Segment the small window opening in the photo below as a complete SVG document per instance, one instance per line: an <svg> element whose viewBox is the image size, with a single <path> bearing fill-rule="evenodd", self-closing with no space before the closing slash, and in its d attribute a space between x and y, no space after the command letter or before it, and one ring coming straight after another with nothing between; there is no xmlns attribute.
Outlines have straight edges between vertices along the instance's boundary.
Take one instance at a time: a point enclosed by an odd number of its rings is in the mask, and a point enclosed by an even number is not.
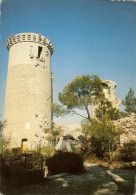
<svg viewBox="0 0 136 195"><path fill-rule="evenodd" d="M38 58L40 58L42 51L43 48L39 46L38 47Z"/></svg>
<svg viewBox="0 0 136 195"><path fill-rule="evenodd" d="M33 55L33 46L30 46L30 56L29 54L30 58L31 58L35 57Z"/></svg>

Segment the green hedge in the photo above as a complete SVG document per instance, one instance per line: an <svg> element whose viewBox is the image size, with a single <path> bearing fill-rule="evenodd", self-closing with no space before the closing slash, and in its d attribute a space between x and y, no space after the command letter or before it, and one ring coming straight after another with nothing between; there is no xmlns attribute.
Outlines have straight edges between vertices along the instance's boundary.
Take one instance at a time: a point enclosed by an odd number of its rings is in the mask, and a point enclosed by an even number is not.
<svg viewBox="0 0 136 195"><path fill-rule="evenodd" d="M53 157L47 159L46 164L48 166L49 172L50 170L52 174L64 173L77 174L82 173L84 170L83 165L83 161L79 154L77 154L70 152L60 152L56 153Z"/></svg>
<svg viewBox="0 0 136 195"><path fill-rule="evenodd" d="M43 181L44 177L43 166L43 160L42 156L39 152L35 151L30 153L31 154L22 154L18 153L18 148L17 150L15 149L8 153L8 154L9 155L2 159L2 175L8 179L11 184L16 185L29 184L33 183L37 183Z"/></svg>

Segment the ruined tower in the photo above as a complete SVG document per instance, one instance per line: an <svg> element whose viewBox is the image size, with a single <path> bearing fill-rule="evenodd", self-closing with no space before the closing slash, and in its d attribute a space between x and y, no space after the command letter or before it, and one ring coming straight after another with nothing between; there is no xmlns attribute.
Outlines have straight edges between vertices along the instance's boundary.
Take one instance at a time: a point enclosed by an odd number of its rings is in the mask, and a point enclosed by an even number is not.
<svg viewBox="0 0 136 195"><path fill-rule="evenodd" d="M115 108L119 110L121 102L121 100L117 98L116 97L115 89L117 85L116 84L114 81L108 80L103 80L102 83L103 87L103 91L105 95L105 96L112 104L113 108ZM92 118L95 118L95 109L99 107L97 106L99 105L95 104L96 105L92 104L91 107Z"/></svg>
<svg viewBox="0 0 136 195"><path fill-rule="evenodd" d="M6 46L9 51L8 74L7 79L7 83L5 105L5 115L4 117L7 121L7 125L4 131L4 136L11 137L11 147L19 147L23 144L27 145L28 148L33 148L36 142L36 136L41 126L51 128L51 122L52 116L51 112L52 90L52 85L51 60L51 56L54 51L54 47L52 43L46 38L40 34L30 33L22 33L20 34L13 35L6 40Z"/></svg>

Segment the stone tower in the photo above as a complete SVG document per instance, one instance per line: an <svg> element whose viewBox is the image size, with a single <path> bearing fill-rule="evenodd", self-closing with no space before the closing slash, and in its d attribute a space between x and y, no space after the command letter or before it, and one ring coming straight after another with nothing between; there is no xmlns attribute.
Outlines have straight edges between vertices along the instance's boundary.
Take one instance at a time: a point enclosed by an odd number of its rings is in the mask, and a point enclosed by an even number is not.
<svg viewBox="0 0 136 195"><path fill-rule="evenodd" d="M121 100L116 98L116 95L115 90L116 86L117 86L115 82L110 80L105 80L103 81L102 82L103 87L103 91L105 95L105 96L112 104L113 108L115 108L119 110L120 108ZM96 105L92 104L91 107L92 118L95 118L95 109L98 108L98 105Z"/></svg>
<svg viewBox="0 0 136 195"><path fill-rule="evenodd" d="M46 38L40 34L30 33L23 33L19 34L13 35L6 40L6 46L9 51L8 73L7 80L6 96L5 105L5 115L4 117L7 121L7 125L4 131L4 137L11 137L11 142L10 147L21 147L24 143L29 148L33 148L35 144L36 140L36 136L40 130L40 126L51 128L51 122L52 116L51 112L52 90L52 85L51 60L51 56L54 51L54 47L52 43Z"/></svg>

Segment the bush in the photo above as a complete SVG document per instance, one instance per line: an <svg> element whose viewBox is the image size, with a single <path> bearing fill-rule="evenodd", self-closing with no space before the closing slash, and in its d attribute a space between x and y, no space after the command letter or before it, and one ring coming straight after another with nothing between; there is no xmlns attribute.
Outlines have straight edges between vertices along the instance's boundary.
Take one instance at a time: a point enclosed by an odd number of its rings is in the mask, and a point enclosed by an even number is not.
<svg viewBox="0 0 136 195"><path fill-rule="evenodd" d="M114 162L116 162L121 161L120 152L119 148L115 148L117 149L111 152L108 152L104 154L104 159L102 160L109 162L109 163Z"/></svg>
<svg viewBox="0 0 136 195"><path fill-rule="evenodd" d="M80 151L78 152L84 160L86 160L92 156L93 155L92 151L91 142L91 138L86 138L88 137L82 136L80 135L78 138L80 144L78 150Z"/></svg>
<svg viewBox="0 0 136 195"><path fill-rule="evenodd" d="M43 178L44 175L42 167L43 167L43 160L42 156L38 151L34 151L28 154L20 154L20 149L12 149L12 151L8 150L8 155L5 155L3 159L2 160L2 175L8 178L9 180L9 182L14 185L28 184L40 182L44 179Z"/></svg>
<svg viewBox="0 0 136 195"><path fill-rule="evenodd" d="M9 178L11 183L14 185L30 184L37 183L41 182L43 179L43 172L42 170L38 170L26 169L22 167L23 168L19 167L14 167L10 169L10 176Z"/></svg>
<svg viewBox="0 0 136 195"><path fill-rule="evenodd" d="M55 152L55 148L52 146L45 146L41 148L41 152L44 158L49 158L53 156Z"/></svg>
<svg viewBox="0 0 136 195"><path fill-rule="evenodd" d="M54 174L56 174L64 172L64 173L77 174L82 173L84 169L83 168L83 161L81 157L80 156L80 155L70 152L60 152L56 153L53 157L47 159L46 164L48 167L49 171L50 171Z"/></svg>
<svg viewBox="0 0 136 195"><path fill-rule="evenodd" d="M81 144L82 142L81 148L82 152L85 157L89 157L89 155L94 155L94 154L100 159L104 159L106 154L106 158L110 159L110 153L116 150L117 140L122 131L122 129L121 128L117 128L107 115L104 115L101 121L94 119L91 120L91 123L84 121L82 123L82 133L84 134L84 138L81 139Z"/></svg>
<svg viewBox="0 0 136 195"><path fill-rule="evenodd" d="M123 146L120 150L121 159L125 162L127 162L136 161L136 141L132 140L130 142L126 143L125 142Z"/></svg>
<svg viewBox="0 0 136 195"><path fill-rule="evenodd" d="M41 170L43 165L43 158L41 154L39 153L41 152L35 151L31 152L30 154L26 154L24 157L24 158L26 169L39 170Z"/></svg>
<svg viewBox="0 0 136 195"><path fill-rule="evenodd" d="M16 165L22 161L22 152L20 148L14 148L11 150L7 148L7 149L4 150L3 155L3 160L7 166L11 167L14 166L18 166Z"/></svg>
<svg viewBox="0 0 136 195"><path fill-rule="evenodd" d="M16 147L18 148L14 148L13 147L12 152L14 156L22 154L22 148L20 147Z"/></svg>

